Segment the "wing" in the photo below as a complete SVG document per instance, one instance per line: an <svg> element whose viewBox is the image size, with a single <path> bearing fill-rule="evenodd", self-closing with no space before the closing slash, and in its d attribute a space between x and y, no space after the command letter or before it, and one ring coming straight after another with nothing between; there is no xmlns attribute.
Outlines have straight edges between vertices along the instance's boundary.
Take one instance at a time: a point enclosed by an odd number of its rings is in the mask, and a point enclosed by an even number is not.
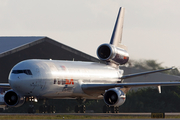
<svg viewBox="0 0 180 120"><path fill-rule="evenodd" d="M0 88L11 88L9 83L0 83Z"/></svg>
<svg viewBox="0 0 180 120"><path fill-rule="evenodd" d="M139 76L150 74L154 73L159 72L170 70L174 69L174 67L170 67L172 68L163 69L151 71L142 72L133 74L125 75L120 78L121 79L125 79Z"/></svg>
<svg viewBox="0 0 180 120"><path fill-rule="evenodd" d="M83 91L87 94L101 94L105 92L105 90L107 90L111 88L118 87L125 88L138 87L153 86L176 86L180 85L180 82L143 82L141 83L125 83L109 84L82 84L81 87Z"/></svg>
<svg viewBox="0 0 180 120"><path fill-rule="evenodd" d="M87 94L101 94L105 92L105 90L107 90L111 88L118 87L130 89L132 87L137 87L154 86L158 86L156 87L165 86L176 86L180 85L180 82L135 82L133 83L119 83L105 84L101 83L103 84L82 84L81 87L83 91ZM119 78L120 79L124 79L140 76L154 73L159 72L170 70L174 69L174 67L169 68L165 69L150 71L138 73L133 74L125 75Z"/></svg>

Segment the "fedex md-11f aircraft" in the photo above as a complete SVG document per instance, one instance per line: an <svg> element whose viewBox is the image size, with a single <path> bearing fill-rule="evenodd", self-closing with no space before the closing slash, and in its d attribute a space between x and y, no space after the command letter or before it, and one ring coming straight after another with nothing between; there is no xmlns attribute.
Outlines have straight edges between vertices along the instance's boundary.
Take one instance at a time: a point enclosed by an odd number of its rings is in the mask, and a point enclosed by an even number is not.
<svg viewBox="0 0 180 120"><path fill-rule="evenodd" d="M106 62L106 64L97 63L93 62L71 61L53 60L47 60L35 59L25 60L15 65L12 69L9 75L9 83L5 84L0 84L1 87L10 87L11 89L7 91L4 96L4 101L6 105L12 107L16 107L20 106L24 103L26 98L30 98L36 100L44 98L57 99L95 99L103 99L107 106L111 106L118 107L124 103L126 99L126 94L132 87L151 86L157 86L160 92L160 86L180 85L180 82L158 82L124 83L123 80L125 79L134 77L173 69L173 68L164 69L133 74L127 75L123 75L123 70L121 70L119 66L127 63L129 59L129 55L125 46L121 44L123 26L124 12L125 10L122 6L119 10L110 42L110 43L100 45L97 50L97 55L99 59Z"/></svg>

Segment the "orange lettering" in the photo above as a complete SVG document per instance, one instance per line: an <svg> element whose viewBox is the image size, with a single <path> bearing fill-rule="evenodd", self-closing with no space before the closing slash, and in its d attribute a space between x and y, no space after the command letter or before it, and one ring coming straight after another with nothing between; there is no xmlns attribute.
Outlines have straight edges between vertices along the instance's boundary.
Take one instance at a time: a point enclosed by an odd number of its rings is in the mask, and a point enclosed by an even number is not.
<svg viewBox="0 0 180 120"><path fill-rule="evenodd" d="M67 80L69 79L66 79L66 83L64 84L70 85L70 84L74 85L74 83L73 79Z"/></svg>
<svg viewBox="0 0 180 120"><path fill-rule="evenodd" d="M74 82L72 78L71 80L71 84L74 85Z"/></svg>

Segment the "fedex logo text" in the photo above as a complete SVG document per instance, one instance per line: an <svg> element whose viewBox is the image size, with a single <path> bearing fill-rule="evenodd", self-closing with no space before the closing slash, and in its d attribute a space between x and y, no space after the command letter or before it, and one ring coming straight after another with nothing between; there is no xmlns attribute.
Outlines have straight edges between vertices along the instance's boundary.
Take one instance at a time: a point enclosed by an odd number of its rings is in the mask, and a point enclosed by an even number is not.
<svg viewBox="0 0 180 120"><path fill-rule="evenodd" d="M66 83L64 84L68 85L72 85L70 84L74 85L74 80L73 79L67 80L69 79L66 79Z"/></svg>
<svg viewBox="0 0 180 120"><path fill-rule="evenodd" d="M54 84L63 85L74 85L74 80L72 79L61 79L58 78L54 79Z"/></svg>

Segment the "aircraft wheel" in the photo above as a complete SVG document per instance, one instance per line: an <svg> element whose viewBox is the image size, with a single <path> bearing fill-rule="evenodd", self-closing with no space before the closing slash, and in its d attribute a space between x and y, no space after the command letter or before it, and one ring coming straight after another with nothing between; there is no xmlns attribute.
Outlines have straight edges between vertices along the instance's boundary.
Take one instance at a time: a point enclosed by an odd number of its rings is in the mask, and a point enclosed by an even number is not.
<svg viewBox="0 0 180 120"><path fill-rule="evenodd" d="M55 106L48 105L47 108L47 113L55 113Z"/></svg>
<svg viewBox="0 0 180 120"><path fill-rule="evenodd" d="M81 105L80 107L80 105L76 105L75 108L75 112L78 113L85 113L86 109L85 105Z"/></svg>
<svg viewBox="0 0 180 120"><path fill-rule="evenodd" d="M115 113L119 113L119 107L114 107L114 109Z"/></svg>
<svg viewBox="0 0 180 120"><path fill-rule="evenodd" d="M75 106L75 111L76 113L80 113L80 109L79 111L80 106L78 105Z"/></svg>
<svg viewBox="0 0 180 120"><path fill-rule="evenodd" d="M39 107L39 113L46 113L47 111L47 106L45 105L43 105Z"/></svg>
<svg viewBox="0 0 180 120"><path fill-rule="evenodd" d="M54 107L52 104L52 110L51 108L52 113L56 113L55 105Z"/></svg>
<svg viewBox="0 0 180 120"><path fill-rule="evenodd" d="M104 105L103 108L103 113L110 113L111 112L110 107L109 105Z"/></svg>
<svg viewBox="0 0 180 120"><path fill-rule="evenodd" d="M86 109L85 105L82 105L80 108L80 112L83 113L85 113Z"/></svg>

